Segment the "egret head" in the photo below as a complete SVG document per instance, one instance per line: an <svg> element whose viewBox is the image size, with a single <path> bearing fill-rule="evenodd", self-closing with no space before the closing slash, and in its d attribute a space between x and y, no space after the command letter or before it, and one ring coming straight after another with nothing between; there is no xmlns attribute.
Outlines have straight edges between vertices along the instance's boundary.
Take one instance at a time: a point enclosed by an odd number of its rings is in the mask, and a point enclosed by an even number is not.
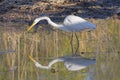
<svg viewBox="0 0 120 80"><path fill-rule="evenodd" d="M40 20L39 18L36 18L30 27L28 27L27 32L31 30Z"/></svg>

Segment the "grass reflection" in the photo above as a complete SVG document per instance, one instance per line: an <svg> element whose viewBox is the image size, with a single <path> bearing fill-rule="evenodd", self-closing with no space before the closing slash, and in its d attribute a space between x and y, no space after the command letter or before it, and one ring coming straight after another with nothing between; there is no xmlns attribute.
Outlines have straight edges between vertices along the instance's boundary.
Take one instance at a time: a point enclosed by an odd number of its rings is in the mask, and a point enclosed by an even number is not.
<svg viewBox="0 0 120 80"><path fill-rule="evenodd" d="M47 31L43 31L35 33L36 34L31 33L27 33L24 31L8 31L4 29L1 29L0 34L0 50L7 50L11 49L17 51L10 54L0 54L0 65L1 63L0 70L0 80L54 80L52 79L59 80L67 80L65 79L72 80L76 80L80 79L81 80L85 79L86 75L87 75L86 72L89 71L90 67L87 68L80 71L74 72L67 71L63 64L61 63L55 64L54 67L58 69L59 72L53 73L52 73L48 70L37 69L29 59L28 56L29 54L34 57L37 61L41 62L41 64L46 65L53 59L64 55L70 55L72 54L71 47L69 43L71 33L68 33L60 31L54 31L50 32L50 35ZM118 20L112 19L108 19L110 20L90 20L93 22L97 25L97 29L91 33L84 32L82 33L78 33L78 35L80 42L80 46L78 52L78 54L80 54L83 56L90 57L96 57L97 59L97 63L95 69L93 73L96 73L92 76L97 80L119 80L120 70L119 71L120 65L119 66L120 55L119 51L120 45L120 39L119 41L120 34L119 29L120 31L120 27L118 24ZM80 53L82 52L88 52L87 54L82 54ZM76 45L76 42L74 38L74 45ZM92 53L88 54L90 53L89 52L94 52Z"/></svg>

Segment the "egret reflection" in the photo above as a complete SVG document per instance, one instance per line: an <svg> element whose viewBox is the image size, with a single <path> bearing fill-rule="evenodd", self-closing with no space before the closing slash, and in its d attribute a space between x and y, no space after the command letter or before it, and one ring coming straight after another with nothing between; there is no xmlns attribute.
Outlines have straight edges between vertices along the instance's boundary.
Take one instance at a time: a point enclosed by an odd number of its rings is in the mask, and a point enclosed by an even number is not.
<svg viewBox="0 0 120 80"><path fill-rule="evenodd" d="M82 58L84 57L77 56L73 57L75 56L63 56L55 59L50 62L49 63L47 66L45 66L41 64L35 60L30 56L29 57L34 63L36 67L43 69L53 69L52 66L54 64L58 62L63 62L65 66L68 71L77 71L85 68L96 63L96 60L94 59Z"/></svg>

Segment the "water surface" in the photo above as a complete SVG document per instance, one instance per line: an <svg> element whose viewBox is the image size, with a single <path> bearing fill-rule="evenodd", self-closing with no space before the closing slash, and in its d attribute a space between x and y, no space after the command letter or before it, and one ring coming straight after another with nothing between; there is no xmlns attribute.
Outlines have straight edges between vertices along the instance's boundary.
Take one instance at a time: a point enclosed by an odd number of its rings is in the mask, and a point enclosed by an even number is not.
<svg viewBox="0 0 120 80"><path fill-rule="evenodd" d="M80 41L80 45L79 49L77 53L85 57L90 58L96 58L96 64L88 67L88 68L78 71L68 71L65 67L63 63L58 63L52 66L58 70L54 73L53 73L49 70L45 70L36 68L33 63L28 57L28 55L30 55L39 62L40 62L44 65L47 65L51 60L64 55L72 55L72 52L70 44L70 37L71 33L67 33L62 31L54 30L56 31L43 30L39 30L42 32L32 33L27 33L23 30L24 31L10 31L4 30L0 31L0 51L7 50L14 50L16 51L11 53L7 52L6 54L0 54L0 65L1 63L0 70L0 80L119 80L120 70L119 71L120 65L119 63L120 59L120 54L119 50L120 46L120 31L119 33L120 27L117 21L113 19L108 19L110 20L93 20L93 24L94 22L97 26L97 29L94 31L90 33L87 32L77 33L78 36ZM76 40L74 36L74 50L76 47Z"/></svg>

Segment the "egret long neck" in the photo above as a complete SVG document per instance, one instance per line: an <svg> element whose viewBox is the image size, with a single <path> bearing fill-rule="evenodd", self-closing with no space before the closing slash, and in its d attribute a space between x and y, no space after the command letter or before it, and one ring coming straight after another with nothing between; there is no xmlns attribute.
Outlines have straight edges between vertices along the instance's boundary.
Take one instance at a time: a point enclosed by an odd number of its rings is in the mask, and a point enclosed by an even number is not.
<svg viewBox="0 0 120 80"><path fill-rule="evenodd" d="M47 20L50 25L56 28L60 28L58 27L62 26L62 25L57 24L52 21L49 17L42 17L38 20L40 21L41 20Z"/></svg>

